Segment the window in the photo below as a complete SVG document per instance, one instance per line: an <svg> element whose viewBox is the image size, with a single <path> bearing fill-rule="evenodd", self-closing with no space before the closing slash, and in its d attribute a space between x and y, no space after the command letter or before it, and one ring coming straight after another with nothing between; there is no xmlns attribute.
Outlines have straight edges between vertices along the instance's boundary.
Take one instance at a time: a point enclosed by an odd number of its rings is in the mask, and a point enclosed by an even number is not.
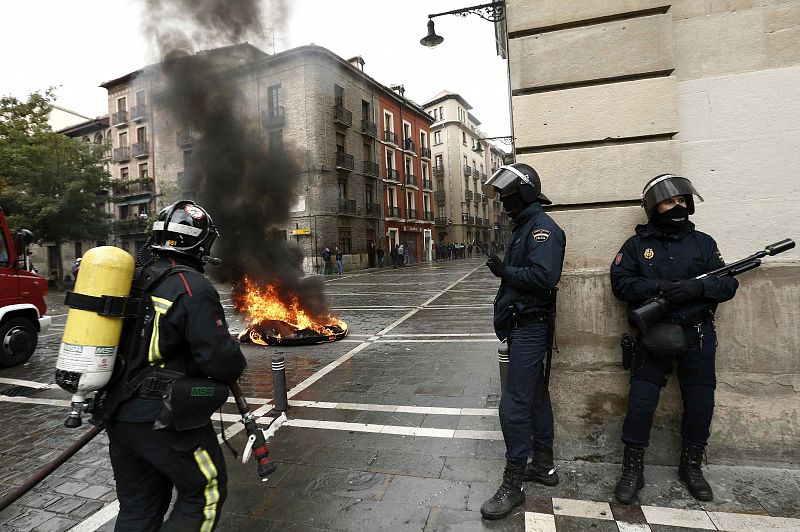
<svg viewBox="0 0 800 532"><path fill-rule="evenodd" d="M336 152L339 153L345 153L345 146L346 138L344 134L337 132L336 133Z"/></svg>
<svg viewBox="0 0 800 532"><path fill-rule="evenodd" d="M389 207L390 210L396 207L396 189L393 187L388 187L387 190L387 203Z"/></svg>
<svg viewBox="0 0 800 532"><path fill-rule="evenodd" d="M127 219L128 217L129 209L128 205L122 205L120 206L119 207L119 219Z"/></svg>
<svg viewBox="0 0 800 532"><path fill-rule="evenodd" d="M364 100L362 100L362 119L369 122L372 122L372 115L370 103Z"/></svg>
<svg viewBox="0 0 800 532"><path fill-rule="evenodd" d="M145 104L145 92L144 90L140 90L138 91L137 91L135 96L136 104L137 106L141 106Z"/></svg>
<svg viewBox="0 0 800 532"><path fill-rule="evenodd" d="M268 111L270 116L275 117L279 116L280 110L278 109L283 107L283 103L281 85L279 84L268 87Z"/></svg>
<svg viewBox="0 0 800 532"><path fill-rule="evenodd" d="M413 174L412 167L412 161L410 157L405 157L405 175L408 176Z"/></svg>
<svg viewBox="0 0 800 532"><path fill-rule="evenodd" d="M282 130L278 129L279 130L273 130L268 132L268 146L270 151L281 151L283 148L283 134Z"/></svg>
<svg viewBox="0 0 800 532"><path fill-rule="evenodd" d="M462 143L467 146L466 133L462 131Z"/></svg>
<svg viewBox="0 0 800 532"><path fill-rule="evenodd" d="M428 165L428 163L424 162L423 162L421 166L422 170L422 176L423 180L427 180L429 176Z"/></svg>
<svg viewBox="0 0 800 532"><path fill-rule="evenodd" d="M127 132L124 132L119 134L118 138L119 142L119 147L127 147L128 145L128 136Z"/></svg>
<svg viewBox="0 0 800 532"><path fill-rule="evenodd" d="M120 179L124 181L129 179L129 168L127 167L123 167L121 168L120 169Z"/></svg>
<svg viewBox="0 0 800 532"><path fill-rule="evenodd" d="M137 139L137 143L146 142L147 138L146 129L145 127L138 127L136 131Z"/></svg>
<svg viewBox="0 0 800 532"><path fill-rule="evenodd" d="M445 218L446 216L446 208L444 205L441 205L437 206L437 217L440 218Z"/></svg>
<svg viewBox="0 0 800 532"><path fill-rule="evenodd" d="M345 230L339 229L339 247L340 251L344 254L351 254L351 235L350 230Z"/></svg>
<svg viewBox="0 0 800 532"><path fill-rule="evenodd" d="M434 108L432 112L433 113L429 113L434 119L434 121L436 121L438 120L437 115L438 117L438 112L436 108Z"/></svg>
<svg viewBox="0 0 800 532"><path fill-rule="evenodd" d="M444 110L442 106L440 106L439 109L439 119L442 120L444 119Z"/></svg>
<svg viewBox="0 0 800 532"><path fill-rule="evenodd" d="M436 184L436 190L442 191L443 189L444 191L444 180L442 179L437 179Z"/></svg>
<svg viewBox="0 0 800 532"><path fill-rule="evenodd" d="M103 143L103 137L101 133L97 133L94 137L94 144L96 144L98 145Z"/></svg>
<svg viewBox="0 0 800 532"><path fill-rule="evenodd" d="M368 143L364 143L362 149L362 151L363 161L373 162L373 152L372 145Z"/></svg>
<svg viewBox="0 0 800 532"><path fill-rule="evenodd" d="M413 192L408 191L406 195L406 205L407 209L412 210L415 208L415 205Z"/></svg>
<svg viewBox="0 0 800 532"><path fill-rule="evenodd" d="M139 178L142 179L147 179L148 177L148 167L147 163L144 163L139 165Z"/></svg>
<svg viewBox="0 0 800 532"><path fill-rule="evenodd" d="M338 187L339 199L342 200L347 199L347 181L343 180L339 180L341 181L338 181Z"/></svg>
<svg viewBox="0 0 800 532"><path fill-rule="evenodd" d="M384 115L384 130L387 131L394 132L393 120L393 116L390 112L385 112Z"/></svg>
<svg viewBox="0 0 800 532"><path fill-rule="evenodd" d="M393 150L387 148L386 153L386 168L390 170L394 168L394 154Z"/></svg>
<svg viewBox="0 0 800 532"><path fill-rule="evenodd" d="M440 168L443 167L443 156L440 154L439 154L435 156L435 166Z"/></svg>
<svg viewBox="0 0 800 532"><path fill-rule="evenodd" d="M464 155L463 158L463 164L465 167L468 166L468 160L466 155Z"/></svg>
<svg viewBox="0 0 800 532"><path fill-rule="evenodd" d="M469 191L469 180L470 179L466 178L464 180L464 189L465 191Z"/></svg>
<svg viewBox="0 0 800 532"><path fill-rule="evenodd" d="M335 85L335 107L344 107L344 88L338 85Z"/></svg>
<svg viewBox="0 0 800 532"><path fill-rule="evenodd" d="M119 112L126 111L127 109L127 102L126 97L122 97L117 99L117 111Z"/></svg>
<svg viewBox="0 0 800 532"><path fill-rule="evenodd" d="M4 235L0 232L0 267L10 267L10 257L9 259L8 249L6 244Z"/></svg>
<svg viewBox="0 0 800 532"><path fill-rule="evenodd" d="M410 139L412 138L411 131L411 126L408 122L403 122L403 140Z"/></svg>
<svg viewBox="0 0 800 532"><path fill-rule="evenodd" d="M427 213L431 212L430 209L430 196L426 194L423 197L424 212Z"/></svg>
<svg viewBox="0 0 800 532"><path fill-rule="evenodd" d="M428 146L427 140L427 136L426 132L422 131L420 131L420 147L423 148L427 148Z"/></svg>
<svg viewBox="0 0 800 532"><path fill-rule="evenodd" d="M365 203L369 204L373 204L374 202L374 190L372 185L366 185L365 188Z"/></svg>
<svg viewBox="0 0 800 532"><path fill-rule="evenodd" d="M441 131L435 131L434 134L434 145L438 145L442 143L441 136Z"/></svg>
<svg viewBox="0 0 800 532"><path fill-rule="evenodd" d="M141 203L143 204L139 204L139 213L140 215L144 214L145 215L149 214L150 207L149 209L149 203Z"/></svg>

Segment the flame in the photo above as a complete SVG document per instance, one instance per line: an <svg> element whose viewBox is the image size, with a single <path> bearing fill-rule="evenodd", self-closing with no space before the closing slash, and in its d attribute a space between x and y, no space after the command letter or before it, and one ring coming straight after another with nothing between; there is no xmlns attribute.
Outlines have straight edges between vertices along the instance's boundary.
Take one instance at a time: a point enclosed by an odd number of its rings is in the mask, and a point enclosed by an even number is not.
<svg viewBox="0 0 800 532"><path fill-rule="evenodd" d="M276 285L272 284L260 289L253 281L245 275L244 280L244 291L236 298L235 306L244 316L249 323L256 324L268 320L282 321L298 330L308 329L326 336L330 335L330 326L335 325L346 331L347 327L345 322L331 315L316 319L308 314L302 307L297 297L293 294L289 296L290 301L283 301ZM255 343L266 345L259 334L255 333L257 338L253 338L254 332L250 332L251 338Z"/></svg>

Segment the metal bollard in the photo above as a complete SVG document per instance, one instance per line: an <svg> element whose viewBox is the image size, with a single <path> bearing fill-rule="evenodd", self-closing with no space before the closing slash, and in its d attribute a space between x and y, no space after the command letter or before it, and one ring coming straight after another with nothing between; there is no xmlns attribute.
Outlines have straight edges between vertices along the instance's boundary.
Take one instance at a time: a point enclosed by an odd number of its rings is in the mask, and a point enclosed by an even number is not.
<svg viewBox="0 0 800 532"><path fill-rule="evenodd" d="M507 377L509 362L509 348L507 344L505 344L498 348L498 355L499 369L501 389L501 395L504 390Z"/></svg>
<svg viewBox="0 0 800 532"><path fill-rule="evenodd" d="M283 356L277 355L271 358L272 366L273 389L274 403L274 410L277 412L284 412L289 409L286 386L285 361Z"/></svg>

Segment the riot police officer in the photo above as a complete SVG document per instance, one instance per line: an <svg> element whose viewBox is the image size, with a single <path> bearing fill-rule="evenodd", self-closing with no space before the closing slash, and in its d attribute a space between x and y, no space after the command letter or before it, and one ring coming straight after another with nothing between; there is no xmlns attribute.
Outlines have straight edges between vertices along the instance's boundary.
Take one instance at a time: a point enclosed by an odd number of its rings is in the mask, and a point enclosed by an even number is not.
<svg viewBox="0 0 800 532"><path fill-rule="evenodd" d="M227 479L224 458L207 414L201 416L196 428L178 431L179 419L174 426L165 426L162 420L167 376L207 377L224 384L235 381L245 369L246 363L238 344L231 338L217 291L203 275L203 264L218 233L209 214L195 202L182 200L162 210L154 223L151 241L140 256L134 288L141 279L158 279L147 294L150 310L143 320L149 324L149 336L137 331L131 336L123 335L123 340L145 335L141 348L127 360L124 376L114 380L109 391L109 407L106 413L111 458L120 508L115 531L184 530L211 530L216 526L226 494ZM187 405L172 405L174 415L193 415L191 397ZM177 492L177 498L168 520L162 523L171 501L173 486Z"/></svg>
<svg viewBox="0 0 800 532"><path fill-rule="evenodd" d="M710 277L699 280L693 278L725 265L713 237L696 230L688 216L695 213L694 196L703 201L689 179L671 174L662 174L650 180L643 189L642 204L648 218L648 224L636 226L636 234L628 239L617 254L610 268L611 282L614 295L634 308L655 295L667 300L670 310L658 324L637 335L628 402L622 437L625 446L622 476L615 488L615 499L630 505L644 485L643 458L649 443L651 428L660 393L675 365L683 399L682 440L679 475L695 498L705 501L713 499L713 491L702 474L701 461L707 443L714 408L716 332L714 324L714 314L717 304L733 298L739 283L734 277Z"/></svg>
<svg viewBox="0 0 800 532"><path fill-rule="evenodd" d="M542 205L552 203L541 191L540 178L533 168L526 164L516 163L501 167L484 185L484 191L490 198L498 194L508 215L515 223L503 261L493 252L485 264L501 282L494 304L494 326L498 339L508 342L510 359L506 384L502 394L499 410L501 426L506 446L506 464L501 485L493 497L482 505L481 512L486 519L501 519L524 501L523 480L533 480L552 486L559 482L553 463L553 414L544 372L544 357L552 338L553 318L555 310L555 291L561 275L566 242L564 231L542 210Z"/></svg>

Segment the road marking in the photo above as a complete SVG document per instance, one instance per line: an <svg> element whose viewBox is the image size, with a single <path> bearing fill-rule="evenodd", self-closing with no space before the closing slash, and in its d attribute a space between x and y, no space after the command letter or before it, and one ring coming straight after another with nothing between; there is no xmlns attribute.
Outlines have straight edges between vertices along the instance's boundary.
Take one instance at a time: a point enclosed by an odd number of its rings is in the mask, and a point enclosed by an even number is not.
<svg viewBox="0 0 800 532"><path fill-rule="evenodd" d="M48 399L42 398L34 398L18 396L8 396L0 395L0 402L8 402L28 404L46 405L64 407L70 407L71 403L69 400Z"/></svg>
<svg viewBox="0 0 800 532"><path fill-rule="evenodd" d="M601 502L577 500L570 499L552 498L554 515L565 515L575 517L609 520L614 520L611 508L608 502Z"/></svg>
<svg viewBox="0 0 800 532"><path fill-rule="evenodd" d="M460 338L437 339L433 338L429 339L399 339L393 338L389 339L385 338L381 338L375 341L377 343L454 343L458 342L477 343L501 343L497 338L468 338L464 337Z"/></svg>
<svg viewBox="0 0 800 532"><path fill-rule="evenodd" d="M431 337L467 337L490 336L496 338L495 333L486 332L488 333L431 333L429 334L425 333L413 334L415 333L395 334L387 334L383 336L384 338L405 337L424 337L422 338Z"/></svg>
<svg viewBox="0 0 800 532"><path fill-rule="evenodd" d="M289 405L293 407L301 407L326 409L345 410L378 411L392 413L412 413L446 415L461 416L498 416L498 410L495 408L461 408L418 406L392 405L352 403L340 403L334 402L290 400Z"/></svg>
<svg viewBox="0 0 800 532"><path fill-rule="evenodd" d="M533 512L525 512L525 532L556 532L555 520L555 516L550 514L537 513Z"/></svg>
<svg viewBox="0 0 800 532"><path fill-rule="evenodd" d="M38 382L18 379L8 378L4 378L0 377L0 384L7 384L26 387L40 390L45 389L60 388L57 384L42 383Z"/></svg>
<svg viewBox="0 0 800 532"><path fill-rule="evenodd" d="M307 419L296 418L286 421L282 426L328 430L332 430L400 435L452 439L502 440L503 436L501 431L485 431L442 429L422 427L356 423Z"/></svg>
<svg viewBox="0 0 800 532"><path fill-rule="evenodd" d="M117 516L119 509L119 500L115 500L96 512L69 530L71 532L93 532Z"/></svg>
<svg viewBox="0 0 800 532"><path fill-rule="evenodd" d="M707 513L699 510L691 510L646 506L642 506L641 509L645 516L648 523L652 524L709 530L716 530L716 527Z"/></svg>

